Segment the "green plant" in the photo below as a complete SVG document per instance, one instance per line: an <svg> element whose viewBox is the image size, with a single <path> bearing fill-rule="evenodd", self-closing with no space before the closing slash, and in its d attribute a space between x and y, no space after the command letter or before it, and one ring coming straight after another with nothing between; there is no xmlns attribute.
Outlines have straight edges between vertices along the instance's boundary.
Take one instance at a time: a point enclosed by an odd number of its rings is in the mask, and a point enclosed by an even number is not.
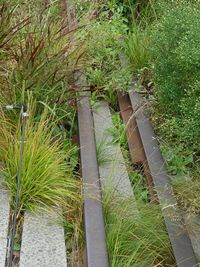
<svg viewBox="0 0 200 267"><path fill-rule="evenodd" d="M190 149L186 150L185 150L183 145L180 144L173 148L168 144L162 142L161 145L160 145L163 156L164 156L168 171L171 175L178 177L182 177L188 174L189 172L189 167L192 166L193 166L194 160L194 156L191 150Z"/></svg>
<svg viewBox="0 0 200 267"><path fill-rule="evenodd" d="M139 204L139 214L134 212L135 199L129 199L123 200L118 196L111 195L108 188L104 193L104 209L106 228L107 242L109 254L110 266L113 267L128 267L151 266L175 266L168 236L158 206L154 206L149 204L145 206ZM156 226L159 225L159 228Z"/></svg>
<svg viewBox="0 0 200 267"><path fill-rule="evenodd" d="M16 181L20 154L21 130L20 109L9 111L2 110L2 105L14 104L20 107L22 103L28 105L29 116L27 119L26 132L21 175L21 183L19 195L19 203L17 219L17 227L15 241L15 251L20 250L21 235L24 212L28 210L35 211L39 209L52 209L62 214L67 234L67 253L73 254L76 249L79 255L83 249L84 237L82 213L81 182L77 181L76 172L79 158L77 146L73 145L71 140L75 130L76 113L74 100L77 92L70 87L73 69L80 57L79 48L70 47L69 36L62 36L62 22L60 16L60 1L48 0L43 1L23 0L2 0L0 4L0 124L0 159L2 163L0 171L0 178L10 191L11 211L12 218L14 208L17 183Z"/></svg>
<svg viewBox="0 0 200 267"><path fill-rule="evenodd" d="M192 214L199 214L200 212L199 202L200 200L199 195L200 197L200 182L198 178L188 178L187 176L184 176L180 177L173 177L172 180L173 185L176 196L179 203L179 204L186 213L191 215ZM198 166L198 168L198 173L200 170Z"/></svg>
<svg viewBox="0 0 200 267"><path fill-rule="evenodd" d="M199 20L200 12L198 1L184 1L180 0L175 3L169 2L166 6L166 3L161 5L162 15L159 20L154 29L151 47L153 66L152 71L154 75L155 88L154 89L156 101L153 114L154 120L157 120L157 128L161 137L167 136L169 142L180 149L185 162L192 158L192 163L179 164L179 173L184 169L190 172L192 177L192 172L188 166L191 165L198 165L200 146L199 147L200 135L199 130L200 124L199 120L200 104L200 63L200 37L199 30L200 24ZM188 154L185 158L185 150Z"/></svg>
<svg viewBox="0 0 200 267"><path fill-rule="evenodd" d="M125 16L126 20L126 23L130 25L133 23L140 21L141 22L145 17L145 20L153 20L156 16L156 11L154 5L156 0L111 0L109 1L102 1L104 4L104 8L109 10L109 11L113 13L117 12L121 12L124 18Z"/></svg>
<svg viewBox="0 0 200 267"><path fill-rule="evenodd" d="M184 211L191 215L193 213L199 214L200 210L199 203L200 184L199 177L200 168L198 158L193 151L189 148L185 149L183 145L179 144L172 148L169 144L162 142L161 147L164 158L166 163L167 169L171 177L171 181L173 185L173 188L177 198L179 204Z"/></svg>
<svg viewBox="0 0 200 267"><path fill-rule="evenodd" d="M156 126L160 135L163 139L167 137L169 144L166 148L165 144L163 150L169 172L173 175L171 179L180 206L189 213L199 213L198 197L199 193L199 153L200 149L199 145L200 137L199 130L200 93L199 95L200 82L199 77L200 71L199 58L200 60L199 45L200 38L199 29L200 25L199 20L199 4L195 1L178 1L178 3L168 6L156 27L153 40L152 47L154 66L153 72L154 72L156 85L155 92L157 102L155 106L154 120L157 120ZM174 148L169 149L169 146Z"/></svg>
<svg viewBox="0 0 200 267"><path fill-rule="evenodd" d="M62 143L53 134L53 127L50 118L48 118L46 108L42 113L41 117L37 122L35 119L35 115L36 105L33 101L29 106L29 116L27 120L25 142L23 154L23 161L21 175L21 184L19 196L19 211L27 210L31 210L37 207L40 208L51 208L55 207L60 208L68 206L70 209L70 203L79 198L76 193L78 188L78 184L73 178L73 174L71 166L66 160L69 156L70 150L63 152L62 149ZM0 154L4 164L4 169L3 174L5 178L5 182L11 193L12 203L13 205L16 192L16 179L19 162L19 142L21 134L21 125L20 120L17 125L8 122L9 121L3 113L1 110L1 128L0 132L1 140L4 144L4 146L0 148Z"/></svg>
<svg viewBox="0 0 200 267"><path fill-rule="evenodd" d="M150 56L149 45L150 47L150 35L148 30L146 28L145 30L136 25L132 27L132 28L128 35L126 41L125 39L124 50L126 55L129 60L130 66L134 74L138 74L139 71L149 66Z"/></svg>
<svg viewBox="0 0 200 267"><path fill-rule="evenodd" d="M29 91L31 91L35 99L39 101L45 106L47 101L49 106L49 111L54 113L54 119L57 126L57 130L64 132L67 127L70 138L73 132L73 126L76 119L75 115L71 116L72 113L75 114L74 101L76 92L69 89L72 76L72 71L79 55L78 49L73 49L69 44L69 37L61 35L61 20L59 16L53 17L52 10L58 8L58 1L45 1L47 5L44 10L44 1L39 1L34 5L33 1L23 1L19 0L14 3L10 1L2 4L0 11L1 46L0 51L0 60L2 64L0 70L0 105L27 103ZM42 111L42 105L40 105L36 115L39 116ZM24 17L28 19L21 20Z"/></svg>
<svg viewBox="0 0 200 267"><path fill-rule="evenodd" d="M97 144L96 148L97 156L98 165L100 166L108 162L112 161L111 157L110 159L109 148L109 144L110 143L106 142L106 138L102 138Z"/></svg>
<svg viewBox="0 0 200 267"><path fill-rule="evenodd" d="M19 43L13 50L11 57L12 57L12 63L9 78L10 83L14 84L16 89L17 100L19 100L22 92L19 90L24 86L26 91L32 90L34 95L39 101L45 101L48 96L48 102L52 104L51 102L61 102L65 96L66 100L68 96L66 88L70 70L69 68L64 72L63 68L61 68L64 64L68 65L68 58L62 56L67 52L66 47L68 41L66 37L61 37L59 30L59 25L55 22L47 22L43 20L40 22L31 22L31 25L24 30L23 34L20 38Z"/></svg>
<svg viewBox="0 0 200 267"><path fill-rule="evenodd" d="M96 20L94 20L77 34L79 39L84 42L85 52L86 50L85 56L87 60L85 66L86 73L88 81L91 86L95 88L96 94L102 97L102 95L108 99L113 99L113 92L116 90L125 90L128 86L131 76L130 72L121 67L119 57L119 53L122 47L122 46L119 40L127 32L127 27L124 23L124 19L121 14L121 11L119 10L111 14L109 12L110 9L103 8L99 12Z"/></svg>
<svg viewBox="0 0 200 267"><path fill-rule="evenodd" d="M148 205L149 201L150 203L149 194L149 189L147 183L146 178L142 172L142 170L135 171L131 170L130 172L129 170L129 175L130 179L133 189L136 200Z"/></svg>
<svg viewBox="0 0 200 267"><path fill-rule="evenodd" d="M113 116L112 114L112 119L114 127L110 128L107 129L107 132L111 134L112 134L113 138L112 142L113 144L120 143L121 145L122 146L127 147L126 132L127 127L123 123L121 119L119 114L114 114Z"/></svg>
<svg viewBox="0 0 200 267"><path fill-rule="evenodd" d="M199 18L200 13L199 6L200 5L188 4L184 1L178 1L178 2L165 6L165 12L156 26L152 41L152 51L154 67L153 70L156 84L156 88L155 92L160 104L164 108L166 109L167 114L174 115L181 114L183 108L180 102L187 98L192 98L196 96L198 97L198 88L200 87L195 85L199 82L199 70L200 55L199 42L200 38L199 29L200 25ZM193 105L190 106L193 110ZM190 93L194 90L193 94Z"/></svg>

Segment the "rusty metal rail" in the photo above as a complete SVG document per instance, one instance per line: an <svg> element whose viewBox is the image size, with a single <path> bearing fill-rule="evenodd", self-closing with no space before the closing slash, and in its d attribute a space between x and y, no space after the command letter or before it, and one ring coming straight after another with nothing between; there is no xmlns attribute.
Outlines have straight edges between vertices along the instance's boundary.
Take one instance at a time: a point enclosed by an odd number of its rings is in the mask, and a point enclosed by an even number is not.
<svg viewBox="0 0 200 267"><path fill-rule="evenodd" d="M83 187L84 195L84 213L85 229L86 241L87 267L109 267L105 233L103 211L101 197L101 188L99 179L99 175L96 152L96 146L94 132L93 119L89 101L90 93L85 94L83 95L77 103L78 116L79 136L80 144L81 166L84 188ZM77 80L79 83L83 79L80 76Z"/></svg>
<svg viewBox="0 0 200 267"><path fill-rule="evenodd" d="M129 124L127 133L127 137L129 144L129 149L134 148L134 153L138 147L139 151L138 156L134 155L133 151L130 153L134 162L136 163L145 160L149 173L152 178L152 182L155 187L159 202L161 206L164 219L173 250L176 261L178 267L190 267L199 266L189 237L187 232L181 212L178 207L177 203L166 169L159 147L157 140L152 127L145 110L144 99L137 93L132 92L127 96L119 95L119 101L120 107L123 112L121 112L125 122L129 120ZM128 105L129 107L129 114L123 114L127 112ZM134 142L138 142L136 146Z"/></svg>
<svg viewBox="0 0 200 267"><path fill-rule="evenodd" d="M90 104L90 93L88 92L77 95L77 108L78 118L79 138L80 148L81 170L83 181L84 211L85 234L86 240L86 261L88 267L109 267L106 240L103 212L101 197L101 190L96 152L96 145L95 141L93 119ZM66 30L73 33L70 36L71 42L73 43L75 39L73 32L77 27L77 23L74 5L73 1L64 1L64 7L67 20L63 18L66 24ZM83 69L78 69L73 72L74 85L81 91L84 86L86 86L86 80Z"/></svg>
<svg viewBox="0 0 200 267"><path fill-rule="evenodd" d="M150 172L145 153L143 147L140 135L138 129L132 106L130 100L129 96L126 94L119 93L118 95L118 99L120 110L121 115L123 122L126 126L126 133L130 154L133 164L143 167L143 171L147 179L147 183L148 183L151 202L152 203L157 203L157 196L155 191L152 177Z"/></svg>

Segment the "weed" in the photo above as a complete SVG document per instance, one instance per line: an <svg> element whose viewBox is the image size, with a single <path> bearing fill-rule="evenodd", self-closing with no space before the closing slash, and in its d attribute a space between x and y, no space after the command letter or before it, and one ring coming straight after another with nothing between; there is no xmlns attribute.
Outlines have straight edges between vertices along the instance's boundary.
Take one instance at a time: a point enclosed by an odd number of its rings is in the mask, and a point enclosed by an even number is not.
<svg viewBox="0 0 200 267"><path fill-rule="evenodd" d="M105 138L103 138L97 143L96 152L97 152L97 156L98 166L104 165L104 164L113 160L110 157L109 148L109 144L110 143L106 142Z"/></svg>
<svg viewBox="0 0 200 267"><path fill-rule="evenodd" d="M123 147L127 147L126 132L127 126L123 124L119 114L114 114L113 116L112 114L112 119L114 127L110 128L107 129L107 132L111 134L112 134L113 138L112 142L113 144L120 143L121 146Z"/></svg>

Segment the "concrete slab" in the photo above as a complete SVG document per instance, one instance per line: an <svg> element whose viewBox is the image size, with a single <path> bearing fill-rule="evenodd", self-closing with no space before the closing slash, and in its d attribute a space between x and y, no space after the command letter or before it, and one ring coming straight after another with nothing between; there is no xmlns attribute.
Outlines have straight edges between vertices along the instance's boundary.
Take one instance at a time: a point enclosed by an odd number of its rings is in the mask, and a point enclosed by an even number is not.
<svg viewBox="0 0 200 267"><path fill-rule="evenodd" d="M101 182L103 187L107 187L112 188L113 192L119 194L125 198L134 197L133 190L130 182L125 163L120 146L120 144L112 144L113 136L108 130L108 129L113 127L112 119L108 104L102 101L97 103L95 110L93 112L94 121L95 133L97 148L97 155L99 163L99 170Z"/></svg>
<svg viewBox="0 0 200 267"><path fill-rule="evenodd" d="M192 245L196 256L199 263L198 267L199 265L200 267L200 216L198 215L193 214L193 215L186 214L184 217L186 226L189 236L191 240Z"/></svg>
<svg viewBox="0 0 200 267"><path fill-rule="evenodd" d="M37 215L26 212L25 215L23 228L22 239L22 243L20 257L20 267L67 267L66 252L64 235L64 231L63 227L58 224L58 215L52 212L43 212Z"/></svg>
<svg viewBox="0 0 200 267"><path fill-rule="evenodd" d="M7 244L7 239L9 223L10 207L9 200L9 196L7 191L3 185L3 179L0 175L0 266L4 267L5 265L6 258Z"/></svg>

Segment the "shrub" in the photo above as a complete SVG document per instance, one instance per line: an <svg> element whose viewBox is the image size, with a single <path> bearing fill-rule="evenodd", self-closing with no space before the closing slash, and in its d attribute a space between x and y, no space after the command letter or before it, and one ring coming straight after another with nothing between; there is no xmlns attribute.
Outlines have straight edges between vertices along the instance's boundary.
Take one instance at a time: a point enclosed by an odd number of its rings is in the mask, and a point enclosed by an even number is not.
<svg viewBox="0 0 200 267"><path fill-rule="evenodd" d="M164 115L160 127L161 131L167 133L168 137L175 141L183 142L185 148L189 146L195 151L200 151L199 143L200 139L199 129L200 125L199 121L200 103L200 22L200 11L199 4L183 1L179 1L176 3L164 5L165 9L162 16L156 26L152 38L152 51L153 69L155 85L155 94L159 107L159 111Z"/></svg>
<svg viewBox="0 0 200 267"><path fill-rule="evenodd" d="M199 19L200 15L200 11L199 6L192 4L187 4L183 1L179 1L178 3L171 5L165 6L165 11L162 17L158 23L152 39L152 51L154 67L153 71L155 75L156 88L155 92L160 104L164 108L166 109L166 113L178 115L182 113L182 107L181 102L185 98L191 98L195 97L196 92L193 94L189 93L196 88L197 81L200 81L200 31L199 33L200 23ZM192 104L190 108L194 108Z"/></svg>

